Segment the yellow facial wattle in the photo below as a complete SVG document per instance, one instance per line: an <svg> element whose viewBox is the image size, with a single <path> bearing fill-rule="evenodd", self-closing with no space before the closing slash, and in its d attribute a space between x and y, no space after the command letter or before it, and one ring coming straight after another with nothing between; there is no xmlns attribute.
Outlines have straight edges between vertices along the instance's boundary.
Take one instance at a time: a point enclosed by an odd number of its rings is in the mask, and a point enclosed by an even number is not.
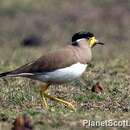
<svg viewBox="0 0 130 130"><path fill-rule="evenodd" d="M97 40L95 37L92 37L88 39L88 43L90 46L91 47L92 47L96 44Z"/></svg>

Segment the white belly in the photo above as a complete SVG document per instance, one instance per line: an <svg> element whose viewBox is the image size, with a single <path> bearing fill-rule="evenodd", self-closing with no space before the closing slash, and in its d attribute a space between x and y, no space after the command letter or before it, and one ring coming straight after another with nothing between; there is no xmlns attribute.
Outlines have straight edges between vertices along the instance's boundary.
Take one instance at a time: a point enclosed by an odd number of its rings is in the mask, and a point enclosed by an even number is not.
<svg viewBox="0 0 130 130"><path fill-rule="evenodd" d="M37 76L37 79L45 82L49 82L60 83L68 82L73 80L81 76L82 74L85 70L87 66L87 64L75 63L77 64L74 64L69 67L59 69L52 72L47 72L42 74L42 73Z"/></svg>

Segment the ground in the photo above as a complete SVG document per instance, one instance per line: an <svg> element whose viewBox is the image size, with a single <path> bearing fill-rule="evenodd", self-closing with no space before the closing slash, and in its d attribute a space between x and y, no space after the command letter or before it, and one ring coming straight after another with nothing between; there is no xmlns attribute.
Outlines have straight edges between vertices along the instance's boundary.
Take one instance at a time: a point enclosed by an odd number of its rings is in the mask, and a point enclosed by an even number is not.
<svg viewBox="0 0 130 130"><path fill-rule="evenodd" d="M83 127L83 120L94 120L98 121L107 120L130 120L130 67L130 56L129 52L130 48L129 43L129 31L127 27L129 26L128 12L129 8L125 2L118 5L111 1L106 1L97 4L95 0L91 1L81 2L80 4L76 0L75 6L71 7L73 0L65 2L59 2L59 6L56 0L53 3L49 0L45 0L36 2L31 0L19 2L6 0L8 1L1 0L0 9L0 62L0 72L2 72L14 69L26 63L35 59L48 52L64 47L68 41L70 41L72 34L82 29L91 31L96 33L97 37L106 43L104 47L98 46L92 49L93 53L93 59L86 70L82 77L70 83L62 85L54 85L49 87L49 93L55 96L60 97L73 103L76 107L78 111L74 112L69 110L64 106L52 101L49 101L50 111L45 111L41 106L39 91L39 87L43 83L23 78L8 78L0 79L0 130L10 130L17 115L27 113L32 119L32 123L34 127L34 130L41 130L45 129L50 130L77 130L81 129L114 130L130 129L126 127L124 128L115 127L117 128L110 127L110 128L101 127L93 128ZM43 41L43 45L29 47L25 47L20 44L23 38L31 34L36 35L41 35ZM102 86L103 90L101 93L92 92L92 86L98 82ZM104 9L111 9L112 6L114 11L105 12L108 16L104 18ZM124 11L124 15L120 15ZM122 17L122 19L118 18Z"/></svg>

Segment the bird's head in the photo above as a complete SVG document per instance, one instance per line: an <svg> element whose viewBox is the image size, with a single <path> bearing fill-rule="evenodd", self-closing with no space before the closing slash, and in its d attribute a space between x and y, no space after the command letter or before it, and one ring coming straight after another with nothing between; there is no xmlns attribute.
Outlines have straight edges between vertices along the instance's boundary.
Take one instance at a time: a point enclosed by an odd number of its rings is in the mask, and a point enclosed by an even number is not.
<svg viewBox="0 0 130 130"><path fill-rule="evenodd" d="M72 42L76 42L78 40L83 39L83 38L87 40L87 44L88 43L90 47L93 47L98 44L103 45L105 44L101 42L100 42L95 38L94 34L93 34L89 32L79 32L75 34L72 36Z"/></svg>

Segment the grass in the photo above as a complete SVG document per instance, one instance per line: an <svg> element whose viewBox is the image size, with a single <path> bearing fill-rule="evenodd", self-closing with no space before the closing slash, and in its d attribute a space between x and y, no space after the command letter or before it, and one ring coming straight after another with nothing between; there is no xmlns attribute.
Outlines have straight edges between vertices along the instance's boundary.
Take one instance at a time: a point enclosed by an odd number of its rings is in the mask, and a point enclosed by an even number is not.
<svg viewBox="0 0 130 130"><path fill-rule="evenodd" d="M117 59L110 60L108 65L108 61L101 61L94 59L84 74L81 79L75 81L69 84L62 85L58 86L50 86L49 92L53 95L57 96L72 102L76 105L77 111L76 113L72 112L66 108L62 105L60 105L53 101L49 101L49 103L51 110L50 112L47 112L41 108L40 97L38 91L38 87L41 83L37 81L33 81L28 79L22 78L15 78L1 79L0 82L1 83L0 88L0 99L1 105L0 110L1 124L3 124L3 120L6 116L6 123L8 124L8 128L5 129L9 130L11 124L17 115L21 113L27 113L31 116L33 120L33 124L35 124L35 129L58 129L87 129L82 126L83 119L95 120L118 119L120 120L125 119L129 120L129 113L130 109L129 102L130 98L129 93L130 93L129 74L130 73L129 68L129 61L122 58L115 58ZM24 63L28 57L24 57L30 54L30 60L32 59L31 55L39 56L38 50L40 50L43 48L37 48L37 51L33 51L34 48L26 49L31 51L29 52L24 48L19 51L19 47L17 48L15 54L13 58L14 59L4 58L1 59L6 59L2 62L1 69L0 67L1 72L6 70L16 68L16 64L18 66ZM94 93L91 90L92 86L97 82L101 82L100 83L103 87L103 93L100 94ZM99 129L104 129L103 127Z"/></svg>
<svg viewBox="0 0 130 130"><path fill-rule="evenodd" d="M14 78L0 79L0 130L10 130L13 122L17 115L24 113L30 114L34 126L34 130L41 130L45 129L50 130L77 130L81 129L83 130L87 129L108 130L115 130L130 129L128 128L104 128L106 127L98 128L87 128L83 127L83 120L111 120L109 119L118 120L130 120L130 66L130 56L129 52L130 48L129 41L130 43L129 35L130 33L128 28L130 23L129 14L129 1L124 3L118 1L118 5L112 1L108 2L107 0L98 3L94 0L81 2L76 1L72 7L73 0L61 2L46 0L40 0L36 1L30 0L19 1L15 0L1 0L0 5L0 72L2 72L14 69L41 56L41 55L65 46L65 43L69 41L72 34L80 30L89 30L95 33L97 37L106 43L104 47L95 47L93 50L93 59L83 76L79 79L68 84L56 86L54 85L49 88L49 93L67 100L73 103L77 109L76 113L69 110L64 106L52 101L49 101L51 111L48 112L41 108L40 96L38 87L43 83L37 81L33 81L25 78ZM39 47L31 47L29 48L19 45L23 38L30 34L39 35L42 37L43 45ZM103 88L103 92L99 94L91 91L92 86L97 83L98 81Z"/></svg>

